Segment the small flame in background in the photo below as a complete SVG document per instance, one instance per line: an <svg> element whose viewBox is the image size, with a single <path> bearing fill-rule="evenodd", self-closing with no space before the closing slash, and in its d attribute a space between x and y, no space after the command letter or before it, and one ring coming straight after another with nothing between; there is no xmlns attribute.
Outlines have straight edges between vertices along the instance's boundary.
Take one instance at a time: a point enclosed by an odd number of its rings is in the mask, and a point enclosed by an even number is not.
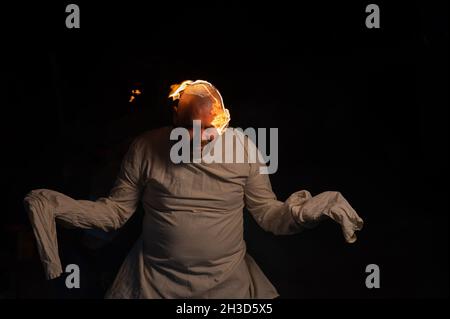
<svg viewBox="0 0 450 319"><path fill-rule="evenodd" d="M211 123L217 130L220 136L225 130L228 125L230 118L229 110L224 107L223 99L218 91L216 90L220 99L220 101L216 99L213 94L210 94L214 100L212 113L214 114L214 118ZM186 80L179 84L174 84L170 86L169 98L172 98L173 101L179 99L182 93L188 86L197 84L204 85L208 92L210 92L210 88L213 87L208 81L198 80L194 82L190 80Z"/></svg>
<svg viewBox="0 0 450 319"><path fill-rule="evenodd" d="M142 94L141 90L137 89L132 89L131 91L131 95L129 101L130 103L134 101L137 98L135 97Z"/></svg>

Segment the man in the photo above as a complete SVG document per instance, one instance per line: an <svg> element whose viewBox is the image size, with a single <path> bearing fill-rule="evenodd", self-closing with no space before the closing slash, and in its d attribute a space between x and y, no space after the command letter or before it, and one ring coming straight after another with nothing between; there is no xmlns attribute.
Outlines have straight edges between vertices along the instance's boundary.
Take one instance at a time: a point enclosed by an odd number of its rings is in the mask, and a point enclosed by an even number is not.
<svg viewBox="0 0 450 319"><path fill-rule="evenodd" d="M314 225L327 216L340 223L346 240L353 243L356 239L355 231L362 229L363 221L339 192L325 192L313 197L306 191L295 192L284 202L278 201L272 190L268 175L260 172L263 163L206 163L202 162L176 163L171 159L171 147L175 144L170 138L172 127L166 127L145 133L134 141L125 157L114 187L107 198L101 198L96 201L76 200L58 192L45 189L33 190L24 199L37 240L39 251L48 279L58 277L62 271L58 253L55 221L77 227L110 230L120 228L135 211L138 201L142 201L145 212L142 234L127 257L106 297L111 298L276 298L278 293L255 262L246 252L246 246L243 237L243 207L247 208L262 228L275 234L292 234ZM170 96L179 103L174 109L174 126L188 129L190 139L195 142L195 133L192 126L194 120L200 121L202 135L200 149L223 138L230 116L217 89L208 82L200 81L186 81L172 88ZM246 149L251 141L242 134L234 133L237 144Z"/></svg>

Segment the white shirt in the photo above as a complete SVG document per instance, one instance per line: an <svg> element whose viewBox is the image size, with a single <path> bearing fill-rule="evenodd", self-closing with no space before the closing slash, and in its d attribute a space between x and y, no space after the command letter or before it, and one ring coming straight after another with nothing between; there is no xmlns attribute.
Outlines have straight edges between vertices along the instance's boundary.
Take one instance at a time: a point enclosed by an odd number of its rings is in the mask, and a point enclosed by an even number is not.
<svg viewBox="0 0 450 319"><path fill-rule="evenodd" d="M305 223L295 212L311 197L307 191L296 192L285 202L278 201L272 190L268 175L259 174L260 163L186 163L174 164L169 157L170 147L173 142L169 140L170 126L145 133L133 142L123 161L121 170L109 196L95 201L76 200L56 191L44 189L34 190L27 195L25 202L35 234L41 259L48 279L58 277L62 272L58 251L55 221L77 227L110 230L120 228L134 212L140 199L145 211L142 234L125 260L112 286L106 294L106 298L274 298L279 294L252 258L247 254L243 233L243 209L245 205L263 229L278 234L291 234L299 232ZM237 138L243 143L243 135Z"/></svg>

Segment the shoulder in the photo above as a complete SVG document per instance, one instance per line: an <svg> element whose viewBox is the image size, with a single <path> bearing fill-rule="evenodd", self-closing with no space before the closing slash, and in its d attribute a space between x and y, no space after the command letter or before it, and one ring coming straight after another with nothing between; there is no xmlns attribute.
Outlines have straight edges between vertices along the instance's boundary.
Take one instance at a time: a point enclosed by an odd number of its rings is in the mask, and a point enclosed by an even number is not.
<svg viewBox="0 0 450 319"><path fill-rule="evenodd" d="M146 131L137 136L133 141L133 144L140 147L150 146L156 142L163 140L169 137L171 129L170 125L165 127L163 127Z"/></svg>
<svg viewBox="0 0 450 319"><path fill-rule="evenodd" d="M130 151L138 153L144 153L156 147L160 144L169 139L171 129L170 125L165 127L163 127L146 131L134 138L130 146Z"/></svg>

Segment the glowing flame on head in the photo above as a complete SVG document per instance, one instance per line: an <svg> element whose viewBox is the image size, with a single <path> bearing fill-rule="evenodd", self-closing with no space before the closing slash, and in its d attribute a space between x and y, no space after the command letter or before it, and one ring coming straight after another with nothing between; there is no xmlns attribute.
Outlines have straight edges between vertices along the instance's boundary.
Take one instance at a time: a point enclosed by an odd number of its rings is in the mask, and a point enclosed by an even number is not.
<svg viewBox="0 0 450 319"><path fill-rule="evenodd" d="M181 95L188 87L192 89L193 93L202 97L206 97L201 93L195 93L194 86L199 86L203 89L202 92L206 91L209 97L213 99L212 109L212 113L214 117L211 123L217 130L220 135L225 131L227 127L230 120L230 115L229 110L225 108L222 97L217 89L210 83L206 81L200 80L192 81L188 80L178 84L171 85L171 90L169 96L174 101L180 99ZM215 96L217 94L218 98Z"/></svg>
<svg viewBox="0 0 450 319"><path fill-rule="evenodd" d="M187 80L179 84L174 84L170 86L171 92L170 90L169 98L172 98L173 102L174 101L180 98L181 94L185 89L187 86L193 84L194 82L190 80Z"/></svg>

